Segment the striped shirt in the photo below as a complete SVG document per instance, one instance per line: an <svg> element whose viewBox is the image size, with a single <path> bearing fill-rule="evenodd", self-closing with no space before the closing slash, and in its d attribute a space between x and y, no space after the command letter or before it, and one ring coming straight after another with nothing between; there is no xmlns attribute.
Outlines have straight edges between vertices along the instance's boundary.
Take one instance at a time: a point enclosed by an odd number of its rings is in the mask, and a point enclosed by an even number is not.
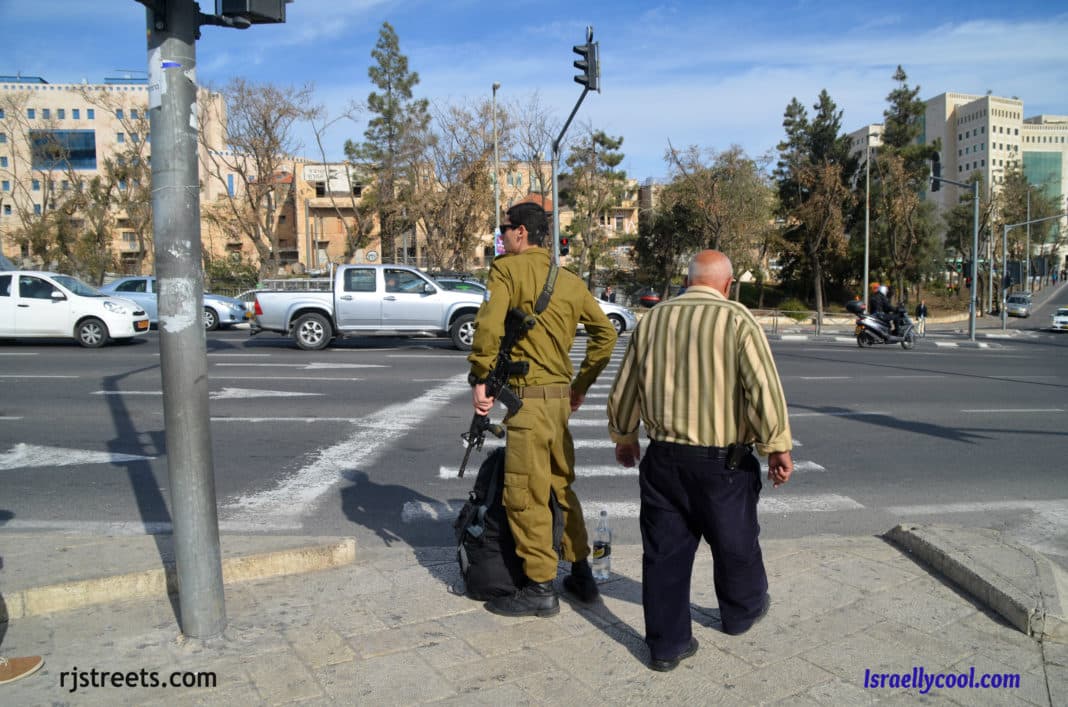
<svg viewBox="0 0 1068 707"><path fill-rule="evenodd" d="M616 444L637 442L639 417L652 440L690 445L723 447L738 442L754 444L761 455L792 450L792 439L784 393L766 336L747 308L707 286L691 286L685 293L650 310L633 333L608 400L609 433Z"/></svg>

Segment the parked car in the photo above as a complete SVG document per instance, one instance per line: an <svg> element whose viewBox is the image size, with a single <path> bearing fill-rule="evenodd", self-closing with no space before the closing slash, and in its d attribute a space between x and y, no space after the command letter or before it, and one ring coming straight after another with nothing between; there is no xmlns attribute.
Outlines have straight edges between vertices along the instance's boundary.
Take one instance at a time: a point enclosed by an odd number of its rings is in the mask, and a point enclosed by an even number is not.
<svg viewBox="0 0 1068 707"><path fill-rule="evenodd" d="M156 278L152 276L129 276L116 279L100 288L103 293L116 294L137 302L148 314L152 325L158 325L158 310ZM221 327L226 328L245 321L247 311L244 303L238 299L204 292L203 324L207 331L213 331Z"/></svg>
<svg viewBox="0 0 1068 707"><path fill-rule="evenodd" d="M474 318L484 299L482 293L467 291L449 291L416 267L394 264L342 265L336 270L331 291L257 291L255 298L255 317L250 328L253 335L263 331L273 331L292 336L298 347L307 350L318 350L327 346L333 338L351 335L407 335L431 333L450 337L455 347L464 351L470 350L474 334Z"/></svg>
<svg viewBox="0 0 1068 707"><path fill-rule="evenodd" d="M128 340L147 333L150 327L148 315L139 305L128 299L107 295L72 276L42 271L0 271L0 337L19 338L63 337L75 339L82 347L93 348L101 347L110 340Z"/></svg>
<svg viewBox="0 0 1068 707"><path fill-rule="evenodd" d="M1007 297L1006 302L1006 315L1026 318L1030 316L1032 307L1032 300L1030 295L1022 294L1012 294Z"/></svg>
<svg viewBox="0 0 1068 707"><path fill-rule="evenodd" d="M1053 314L1051 317L1051 327L1056 330L1068 330L1068 307L1059 307Z"/></svg>
<svg viewBox="0 0 1068 707"><path fill-rule="evenodd" d="M598 304L613 324L618 335L624 332L632 330L637 326L637 318L632 311L622 306L607 302L602 300L598 300Z"/></svg>

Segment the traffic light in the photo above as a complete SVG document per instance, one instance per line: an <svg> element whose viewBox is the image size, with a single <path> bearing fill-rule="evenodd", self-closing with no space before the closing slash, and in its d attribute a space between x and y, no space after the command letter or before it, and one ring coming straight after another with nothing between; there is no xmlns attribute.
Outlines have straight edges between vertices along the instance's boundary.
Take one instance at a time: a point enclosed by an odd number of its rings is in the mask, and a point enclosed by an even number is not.
<svg viewBox="0 0 1068 707"><path fill-rule="evenodd" d="M590 90L600 92L599 43L592 41L592 31L588 31L588 43L573 46L573 51L581 57L572 64L583 73L574 77L575 81L585 86Z"/></svg>
<svg viewBox="0 0 1068 707"><path fill-rule="evenodd" d="M931 192L939 192L941 188L941 171L940 156L938 152L934 152L931 161L932 172L931 181Z"/></svg>
<svg viewBox="0 0 1068 707"><path fill-rule="evenodd" d="M559 239L559 256L565 256L569 254L569 238L562 235Z"/></svg>

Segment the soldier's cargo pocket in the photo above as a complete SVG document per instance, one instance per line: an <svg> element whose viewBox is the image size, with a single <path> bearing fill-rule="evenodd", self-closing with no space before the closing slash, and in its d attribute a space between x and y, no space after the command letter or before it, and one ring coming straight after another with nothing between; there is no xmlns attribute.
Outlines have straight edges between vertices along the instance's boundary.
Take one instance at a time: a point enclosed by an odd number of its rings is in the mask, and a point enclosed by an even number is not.
<svg viewBox="0 0 1068 707"><path fill-rule="evenodd" d="M504 476L503 503L508 511L521 512L528 508L530 501L530 494L527 473L510 473L506 472Z"/></svg>

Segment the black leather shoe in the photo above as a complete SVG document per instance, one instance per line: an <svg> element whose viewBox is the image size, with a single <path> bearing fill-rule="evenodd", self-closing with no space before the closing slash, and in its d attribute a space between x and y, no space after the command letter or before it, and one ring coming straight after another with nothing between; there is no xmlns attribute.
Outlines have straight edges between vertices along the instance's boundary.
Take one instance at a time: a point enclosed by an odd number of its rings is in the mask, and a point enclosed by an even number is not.
<svg viewBox="0 0 1068 707"><path fill-rule="evenodd" d="M651 659L649 666L652 670L662 672L668 672L674 670L679 664L683 660L693 656L697 652L699 645L696 638L691 637L689 645L681 654L672 659Z"/></svg>
<svg viewBox="0 0 1068 707"><path fill-rule="evenodd" d="M769 610L771 600L769 595L765 592L763 599L763 605L761 611L751 623L740 630L728 630L725 626L723 631L729 635L741 635L745 633L762 620L767 614Z"/></svg>
<svg viewBox="0 0 1068 707"><path fill-rule="evenodd" d="M571 573L563 581L564 589L581 601L588 604L593 602L599 597L599 591L590 566L587 559L572 563Z"/></svg>
<svg viewBox="0 0 1068 707"><path fill-rule="evenodd" d="M513 617L530 616L549 617L559 613L559 602L552 580L546 582L538 583L530 582L511 596L498 597L486 603L487 611L500 615Z"/></svg>

